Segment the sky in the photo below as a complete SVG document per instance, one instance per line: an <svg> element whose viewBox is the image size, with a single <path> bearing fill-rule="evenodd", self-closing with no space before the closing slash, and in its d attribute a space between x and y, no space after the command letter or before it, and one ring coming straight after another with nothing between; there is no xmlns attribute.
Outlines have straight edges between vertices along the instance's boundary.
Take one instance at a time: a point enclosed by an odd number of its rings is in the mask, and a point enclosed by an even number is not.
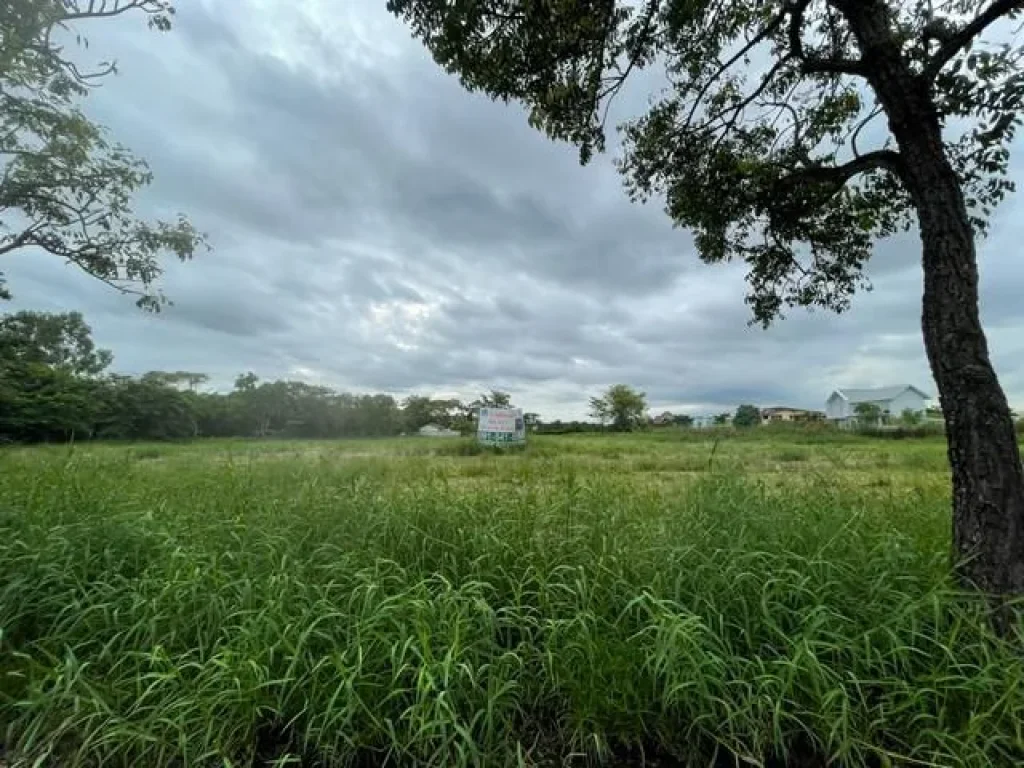
<svg viewBox="0 0 1024 768"><path fill-rule="evenodd" d="M523 109L470 94L436 65L380 0L191 0L180 2L173 32L152 33L138 16L81 25L97 60L116 58L120 71L89 96L84 111L150 164L156 179L138 200L141 216L169 218L185 211L213 246L186 265L168 260L161 288L174 303L156 316L50 256L25 251L5 257L3 268L16 299L5 308L83 312L98 344L114 351L116 371L184 370L208 372L212 388L228 389L238 373L302 380L348 391L472 398L491 387L511 392L515 404L549 419L585 417L588 398L617 382L645 391L652 410L711 414L745 403L820 408L834 388L912 384L934 395L920 334L921 271L916 233L879 244L868 272L874 287L842 315L794 310L768 331L749 324L742 265L705 265L698 260L689 232L674 229L658 203L630 204L609 153L581 168L575 148L553 142L529 127ZM1024 198L1005 201L980 247L982 311L994 363L1012 404L1024 407L1024 272L1018 259L1024 232ZM1024 147L1015 147L1014 178L1024 172ZM642 80L624 103L643 107Z"/></svg>

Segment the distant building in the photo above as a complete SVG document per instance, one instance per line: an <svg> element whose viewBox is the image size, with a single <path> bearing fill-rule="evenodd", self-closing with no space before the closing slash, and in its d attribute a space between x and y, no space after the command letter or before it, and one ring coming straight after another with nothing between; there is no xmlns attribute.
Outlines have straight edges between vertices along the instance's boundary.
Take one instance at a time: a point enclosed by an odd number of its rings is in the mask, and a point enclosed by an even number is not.
<svg viewBox="0 0 1024 768"><path fill-rule="evenodd" d="M655 426L668 426L675 423L675 415L670 412L666 411L652 418L651 423Z"/></svg>
<svg viewBox="0 0 1024 768"><path fill-rule="evenodd" d="M826 416L828 420L835 422L842 426L856 422L856 407L863 402L877 406L883 418L897 417L907 410L917 413L924 413L929 396L915 387L908 385L902 385L871 389L855 389L849 388L837 389L831 394L826 403Z"/></svg>
<svg viewBox="0 0 1024 768"><path fill-rule="evenodd" d="M776 406L761 409L761 420L763 424L783 422L800 422L821 420L825 418L825 414L819 411L808 410L783 406Z"/></svg>
<svg viewBox="0 0 1024 768"><path fill-rule="evenodd" d="M459 432L434 424L426 424L418 430L418 435L426 437L457 437L461 436Z"/></svg>

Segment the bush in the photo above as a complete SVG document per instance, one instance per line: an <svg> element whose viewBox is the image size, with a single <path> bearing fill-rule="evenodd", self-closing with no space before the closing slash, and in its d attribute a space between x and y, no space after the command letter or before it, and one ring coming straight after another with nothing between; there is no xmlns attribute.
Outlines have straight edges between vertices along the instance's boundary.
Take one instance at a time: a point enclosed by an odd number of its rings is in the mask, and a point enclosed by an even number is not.
<svg viewBox="0 0 1024 768"><path fill-rule="evenodd" d="M941 437L945 435L944 423L933 421L914 426L869 426L857 428L857 433L864 436L886 439L911 439L935 437Z"/></svg>

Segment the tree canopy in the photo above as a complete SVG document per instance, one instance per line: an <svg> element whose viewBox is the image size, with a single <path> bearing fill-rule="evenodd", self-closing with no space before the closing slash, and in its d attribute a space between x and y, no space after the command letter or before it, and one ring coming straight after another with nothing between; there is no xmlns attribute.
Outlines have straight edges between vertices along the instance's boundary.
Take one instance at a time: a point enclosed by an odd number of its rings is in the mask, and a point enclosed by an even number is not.
<svg viewBox="0 0 1024 768"><path fill-rule="evenodd" d="M882 419L883 413L882 409L878 404L870 402L860 402L855 405L854 412L857 418L861 423L875 425Z"/></svg>
<svg viewBox="0 0 1024 768"><path fill-rule="evenodd" d="M56 256L122 292L135 295L140 306L156 309L163 299L153 286L162 271L159 258L165 252L187 261L206 240L183 215L170 222L141 220L134 215L133 195L153 180L147 164L110 139L105 130L88 119L78 105L94 85L117 70L111 61L84 69L73 54L76 42L85 49L79 25L135 12L148 17L151 28L169 30L174 8L162 0L111 0L101 3L83 0L21 0L0 6L0 256L20 249L35 249ZM0 270L0 298L10 297Z"/></svg>
<svg viewBox="0 0 1024 768"><path fill-rule="evenodd" d="M552 2L389 0L388 9L406 20L442 66L458 75L467 88L528 105L531 123L553 137L577 143L584 161L605 147L608 106L636 71L656 64L664 69L666 87L646 113L625 125L621 168L636 199L663 195L670 218L693 232L701 258L710 263L738 259L748 265L749 301L755 320L768 324L789 304L845 310L856 288L866 285L864 271L874 239L910 226L915 202L902 182L909 159L888 139L877 81L886 76L876 48L892 41L913 80L935 96L935 108L948 136L946 147L966 190L972 222L983 231L987 213L1013 186L1004 175L1024 93L1019 50L992 35L990 44L972 44L999 21L1017 15L1020 0L995 0L979 12L977 0L886 2L882 0L748 0Z"/></svg>
<svg viewBox="0 0 1024 768"><path fill-rule="evenodd" d="M502 408L511 407L511 394L493 388L489 393L480 394L482 395L470 405L477 409L482 407L493 408Z"/></svg>
<svg viewBox="0 0 1024 768"><path fill-rule="evenodd" d="M921 424L923 420L923 416L921 412L910 409L904 409L900 415L900 422L905 426L912 427Z"/></svg>
<svg viewBox="0 0 1024 768"><path fill-rule="evenodd" d="M645 423L647 406L645 393L636 390L625 384L612 385L601 397L594 397L590 399L591 416L597 419L603 424L610 424L615 431L630 431Z"/></svg>
<svg viewBox="0 0 1024 768"><path fill-rule="evenodd" d="M79 312L55 314L25 311L0 317L0 365L15 363L35 363L53 367L76 375L91 376L101 373L112 361L111 351L96 348L91 337L91 329Z"/></svg>
<svg viewBox="0 0 1024 768"><path fill-rule="evenodd" d="M403 409L392 396L384 394L355 395L297 381L264 381L251 372L239 376L230 392L202 392L197 389L209 379L205 374L188 371L149 371L138 378L106 372L112 361L111 352L96 348L88 325L79 313L56 314L21 312L0 317L0 440L39 441L98 438L115 439L171 439L220 436L258 437L277 436L306 437L361 437L397 435L419 416L415 407ZM432 408L449 413L452 402L423 398Z"/></svg>
<svg viewBox="0 0 1024 768"><path fill-rule="evenodd" d="M760 410L754 405L745 404L739 406L733 416L732 422L734 427L746 428L756 426L761 422Z"/></svg>

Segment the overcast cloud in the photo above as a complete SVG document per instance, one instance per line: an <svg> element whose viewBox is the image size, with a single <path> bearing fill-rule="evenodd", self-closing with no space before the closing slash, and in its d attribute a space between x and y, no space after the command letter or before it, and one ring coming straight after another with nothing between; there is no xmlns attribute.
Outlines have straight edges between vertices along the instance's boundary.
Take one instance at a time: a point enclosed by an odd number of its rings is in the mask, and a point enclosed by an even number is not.
<svg viewBox="0 0 1024 768"><path fill-rule="evenodd" d="M268 378L296 378L349 390L466 396L494 386L513 392L515 402L548 418L584 416L587 397L619 381L645 389L652 407L711 413L744 402L821 408L834 387L912 384L934 393L920 338L920 274L916 236L880 245L870 271L876 287L844 315L796 312L768 332L747 326L742 267L703 266L687 233L673 229L657 205L630 205L608 156L580 168L574 148L551 142L528 127L522 110L469 94L436 66L378 0L192 0L180 3L175 30L166 36L148 32L142 19L120 19L84 27L96 56L117 58L122 73L89 97L86 111L152 165L157 180L141 199L140 212L161 217L186 211L215 247L189 265L168 264L162 288L176 304L158 316L144 316L130 301L51 258L23 252L3 264L16 299L10 309L82 310L100 344L113 350L116 370L135 374L154 369L206 371L222 389L246 369ZM1024 235L1024 202L1015 197L1000 208L989 239L982 244L982 305L994 361L1011 401L1024 406L1024 281L1017 252Z"/></svg>

